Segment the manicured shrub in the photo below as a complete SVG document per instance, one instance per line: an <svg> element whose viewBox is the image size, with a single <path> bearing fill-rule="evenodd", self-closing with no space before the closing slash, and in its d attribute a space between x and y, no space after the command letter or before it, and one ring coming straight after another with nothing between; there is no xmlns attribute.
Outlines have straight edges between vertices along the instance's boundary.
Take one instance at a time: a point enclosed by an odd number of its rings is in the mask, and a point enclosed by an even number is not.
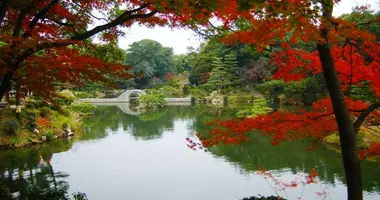
<svg viewBox="0 0 380 200"><path fill-rule="evenodd" d="M161 95L151 94L146 94L148 95L143 95L138 98L138 101L141 106L148 108L155 108L162 107L166 104L165 100Z"/></svg>
<svg viewBox="0 0 380 200"><path fill-rule="evenodd" d="M165 97L181 97L182 95L182 91L178 88L177 88L170 86L165 86L159 89L160 94L164 96Z"/></svg>
<svg viewBox="0 0 380 200"><path fill-rule="evenodd" d="M6 130L9 135L16 135L20 129L20 124L18 120L14 119L10 120L9 121L8 119L7 124Z"/></svg>

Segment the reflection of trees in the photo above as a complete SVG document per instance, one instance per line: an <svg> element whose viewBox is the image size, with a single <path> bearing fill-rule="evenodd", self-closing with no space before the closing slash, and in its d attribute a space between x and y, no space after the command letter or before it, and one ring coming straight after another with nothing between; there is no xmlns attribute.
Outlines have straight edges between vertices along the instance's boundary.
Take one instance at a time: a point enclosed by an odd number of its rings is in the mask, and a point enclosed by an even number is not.
<svg viewBox="0 0 380 200"><path fill-rule="evenodd" d="M5 161L0 163L0 181L9 188L12 193L19 192L19 198L20 200L28 198L29 199L66 199L67 191L69 187L68 183L63 179L69 175L61 172L55 172L50 162L54 152L55 153L65 151L71 148L73 142L61 140L50 142L37 147L25 148L7 151L0 151L0 160Z"/></svg>
<svg viewBox="0 0 380 200"><path fill-rule="evenodd" d="M81 139L89 139L102 138L107 136L107 129L116 130L121 126L124 130L129 132L137 139L142 139L144 140L160 138L165 130L169 130L173 129L175 120L191 119L194 112L191 106L170 106L166 108L157 110L139 115L129 115L122 112L116 107L106 106L108 107L98 107L95 115L85 120L84 134Z"/></svg>
<svg viewBox="0 0 380 200"><path fill-rule="evenodd" d="M243 145L237 146L228 145L226 146L222 145L208 149L216 156L222 157L235 165L245 173L256 171L260 168L264 168L268 170L275 170L290 169L294 174L301 171L307 173L311 168L315 168L318 172L321 179L326 182L334 184L336 178L344 182L344 170L342 166L341 155L325 148L319 148L309 151L305 150L311 145L308 141L298 142L285 142L273 147L268 138L259 134L252 133L251 140ZM230 118L232 110L221 110L209 108L209 109L200 108L197 110L193 125L194 131L198 133L206 133L212 128L204 122L215 120L216 117L223 119ZM364 185L366 191L380 190L380 173L378 173L380 166L378 163L364 161L362 164Z"/></svg>

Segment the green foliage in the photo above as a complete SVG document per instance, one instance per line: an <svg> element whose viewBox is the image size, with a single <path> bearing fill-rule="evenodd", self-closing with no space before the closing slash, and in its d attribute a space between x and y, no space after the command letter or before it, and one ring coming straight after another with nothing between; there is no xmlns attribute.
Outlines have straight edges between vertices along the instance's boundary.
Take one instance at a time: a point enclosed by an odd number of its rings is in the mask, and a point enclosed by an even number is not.
<svg viewBox="0 0 380 200"><path fill-rule="evenodd" d="M190 92L191 96L198 100L204 100L208 95L209 97L209 93L205 90L202 89L198 87L199 88L193 88L189 89L189 94Z"/></svg>
<svg viewBox="0 0 380 200"><path fill-rule="evenodd" d="M280 95L284 95L287 97L291 97L295 95L301 95L302 99L302 102L308 105L317 100L320 96L318 95L323 95L327 93L326 89L324 85L323 80L320 76L312 76L298 82L292 82L286 83L282 80L273 80L267 81L261 84L256 86L256 89L260 92L266 94L266 97L270 99L277 100Z"/></svg>
<svg viewBox="0 0 380 200"><path fill-rule="evenodd" d="M195 55L197 55L193 52L185 55L183 54L179 55L175 55L174 58L174 72L177 74L184 73L182 72L190 71L193 69L194 65Z"/></svg>
<svg viewBox="0 0 380 200"><path fill-rule="evenodd" d="M38 115L39 117L39 111L37 109L31 108L26 107L26 108L21 110L20 117L25 121L26 125L24 125L29 132L33 132L35 130L36 126L36 119ZM34 105L35 104L31 104L29 105ZM27 104L28 106L29 104L29 103Z"/></svg>
<svg viewBox="0 0 380 200"><path fill-rule="evenodd" d="M265 99L263 98L259 98L261 99L255 99L251 108L238 111L236 114L239 117L253 117L259 115L267 114L268 112L272 111L272 108L269 107Z"/></svg>
<svg viewBox="0 0 380 200"><path fill-rule="evenodd" d="M75 99L75 97L73 93L69 90L64 90L62 91L57 93L57 97L55 98L54 99L54 100L57 104L61 106L64 105L69 105L73 103Z"/></svg>
<svg viewBox="0 0 380 200"><path fill-rule="evenodd" d="M238 92L240 93L236 93L229 95L228 96L228 103L231 104L235 104L240 103L238 104L245 103L249 103L253 101L253 95L251 93L243 92Z"/></svg>
<svg viewBox="0 0 380 200"><path fill-rule="evenodd" d="M380 39L380 23L371 23L367 24L367 22L370 22L375 20L380 17L380 13L379 11L375 13L372 11L365 11L355 10L352 13L348 14L344 14L341 16L340 17L344 19L349 21L354 22L357 24L359 29L366 30L377 36L377 40L379 41Z"/></svg>
<svg viewBox="0 0 380 200"><path fill-rule="evenodd" d="M12 198L12 195L9 189L1 182L0 183L0 199L9 200L13 199Z"/></svg>
<svg viewBox="0 0 380 200"><path fill-rule="evenodd" d="M230 54L229 54L225 56L223 60L220 58L216 57L213 63L212 64L214 67L211 72L211 76L210 77L205 85L211 90L216 90L220 91L229 87L238 85L240 83L241 79L238 78L236 72L235 74L237 64L236 57L236 55Z"/></svg>
<svg viewBox="0 0 380 200"><path fill-rule="evenodd" d="M173 48L164 47L159 43L153 40L145 39L140 41L132 43L127 51L126 55L126 59L125 63L130 66L132 66L132 73L141 76L136 78L135 79L138 87L146 87L151 85L151 78L156 77L162 79L168 72L172 72L173 60Z"/></svg>
<svg viewBox="0 0 380 200"><path fill-rule="evenodd" d="M48 107L43 107L39 109L40 113L40 116L46 118L46 117L50 117L53 113L51 109Z"/></svg>
<svg viewBox="0 0 380 200"><path fill-rule="evenodd" d="M78 192L76 193L71 194L73 195L74 200L88 200L88 199L85 193Z"/></svg>
<svg viewBox="0 0 380 200"><path fill-rule="evenodd" d="M182 91L180 89L170 86L165 86L161 88L160 87L159 92L160 94L165 97L181 97L182 95Z"/></svg>
<svg viewBox="0 0 380 200"><path fill-rule="evenodd" d="M88 98L93 98L94 96L94 95L88 92L79 92L75 91L77 92L73 92L74 96L79 99Z"/></svg>
<svg viewBox="0 0 380 200"><path fill-rule="evenodd" d="M8 120L7 123L6 130L8 134L14 136L15 134L16 136L19 131L21 127L19 121L15 119L11 120Z"/></svg>
<svg viewBox="0 0 380 200"><path fill-rule="evenodd" d="M69 107L69 111L70 110L77 112L80 112L82 114L87 114L85 115L93 114L93 113L96 108L96 106L92 104L86 103L83 103L79 104L74 104Z"/></svg>
<svg viewBox="0 0 380 200"><path fill-rule="evenodd" d="M138 99L139 104L146 108L150 109L154 109L159 107L163 107L166 103L164 98L160 95L152 94L148 94L146 95L141 95Z"/></svg>
<svg viewBox="0 0 380 200"><path fill-rule="evenodd" d="M51 126L60 130L61 130L64 124L69 124L72 130L74 131L79 130L80 124L76 119L76 117L72 115L70 116L59 115L55 115L52 119L51 122Z"/></svg>
<svg viewBox="0 0 380 200"><path fill-rule="evenodd" d="M353 85L351 88L350 92L350 96L352 99L366 101L373 101L377 99L377 97L376 95L366 83L363 83L362 86Z"/></svg>

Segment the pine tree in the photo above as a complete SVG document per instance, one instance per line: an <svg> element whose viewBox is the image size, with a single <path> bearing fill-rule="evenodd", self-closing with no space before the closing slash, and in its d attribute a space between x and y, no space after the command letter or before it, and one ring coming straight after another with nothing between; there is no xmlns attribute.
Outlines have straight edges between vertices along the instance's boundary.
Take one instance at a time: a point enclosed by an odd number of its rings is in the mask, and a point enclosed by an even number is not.
<svg viewBox="0 0 380 200"><path fill-rule="evenodd" d="M223 62L227 68L226 67L226 71L229 73L230 85L231 86L235 86L241 84L242 80L243 79L239 77L236 72L237 70L237 63L238 63L236 58L236 54L232 53L225 55L224 58Z"/></svg>
<svg viewBox="0 0 380 200"><path fill-rule="evenodd" d="M237 63L236 59L236 55L232 54L228 54L224 57L223 61L220 57L216 57L212 64L213 68L211 72L211 75L206 84L206 86L207 86L213 89L217 89L220 94L221 90L238 84L242 81L241 80L236 74Z"/></svg>

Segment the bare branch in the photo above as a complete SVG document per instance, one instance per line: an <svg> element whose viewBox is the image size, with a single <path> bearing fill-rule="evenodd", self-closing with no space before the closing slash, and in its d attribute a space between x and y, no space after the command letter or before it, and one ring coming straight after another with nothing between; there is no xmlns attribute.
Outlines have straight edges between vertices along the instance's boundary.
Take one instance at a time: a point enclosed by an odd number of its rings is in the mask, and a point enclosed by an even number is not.
<svg viewBox="0 0 380 200"><path fill-rule="evenodd" d="M72 37L71 40L75 40L79 41L84 40L91 37L96 34L103 31L116 26L124 23L127 21L134 19L139 19L152 17L153 15L157 13L157 10L154 10L150 12L145 14L136 14L130 15L131 11L127 11L114 20L106 24L98 26L84 33Z"/></svg>

